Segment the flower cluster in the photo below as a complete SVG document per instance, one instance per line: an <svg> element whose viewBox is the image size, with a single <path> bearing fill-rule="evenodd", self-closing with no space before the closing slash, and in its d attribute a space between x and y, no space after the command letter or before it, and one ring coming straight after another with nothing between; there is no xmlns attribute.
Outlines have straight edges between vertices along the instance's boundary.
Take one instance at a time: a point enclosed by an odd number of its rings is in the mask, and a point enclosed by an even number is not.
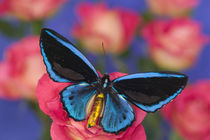
<svg viewBox="0 0 210 140"><path fill-rule="evenodd" d="M200 67L203 63L204 59L202 55L204 48L209 54L209 48L204 46L208 43L208 35L203 35L203 25L196 20L191 18L193 10L200 4L200 0L146 0L147 8L143 13L138 7L140 7L138 0L121 3L129 3L128 5L120 6L114 2L100 2L96 1L91 3L72 0L0 0L0 14L1 18L0 23L0 42L4 42L4 37L13 43L6 48L1 43L0 50L6 50L0 53L0 94L0 98L15 100L20 99L27 100L38 107L53 120L51 127L50 133L53 140L141 140L146 140L146 135L144 129L150 130L146 120L144 128L141 123L147 113L133 105L136 119L133 124L125 130L116 135L104 132L99 124L91 128L87 128L87 120L79 122L74 120L68 116L60 100L60 91L73 83L64 83L54 82L46 73L46 69L40 52L39 39L37 35L43 27L50 27L62 34L69 35L74 38L75 46L83 48L88 57L92 58L91 62L100 70L105 70L101 55L105 51L106 55L102 58L107 60L108 67L106 70L111 71L117 67L120 71L139 71L134 64L139 64L139 67L150 71L170 70L171 71L186 71L190 74L189 79L194 79L200 81L190 85L173 101L166 106L161 112L171 125L182 137L191 140L210 140L210 126L209 122L210 114L210 83L209 79L203 80L201 78L209 76L209 73L201 73L205 76L200 76L197 71L204 68L209 72L208 56L205 56L206 66ZM115 72L110 74L111 80L118 78L126 74ZM150 123L161 125L157 116ZM53 16L63 6L65 6L63 11ZM148 132L148 139L154 133Z"/></svg>

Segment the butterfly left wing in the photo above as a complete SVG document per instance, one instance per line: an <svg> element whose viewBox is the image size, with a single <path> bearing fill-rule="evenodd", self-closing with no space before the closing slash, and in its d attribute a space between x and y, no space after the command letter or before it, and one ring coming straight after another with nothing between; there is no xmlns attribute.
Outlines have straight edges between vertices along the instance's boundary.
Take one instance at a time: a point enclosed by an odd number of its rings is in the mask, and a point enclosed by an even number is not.
<svg viewBox="0 0 210 140"><path fill-rule="evenodd" d="M112 89L111 89L110 93L107 93L106 98L105 106L104 107L104 111L101 119L100 120L100 124L105 132L113 133L117 134L123 130L125 130L129 125L130 127L135 119L135 116L134 111L132 107L123 97L118 94Z"/></svg>
<svg viewBox="0 0 210 140"><path fill-rule="evenodd" d="M120 94L126 99L137 106L138 107L145 111L150 112L154 112L158 109L159 109L164 105L168 103L173 99L182 91L185 86L187 82L187 78L184 74L168 72L149 72L147 73L140 73L128 75L113 80L113 89Z"/></svg>
<svg viewBox="0 0 210 140"><path fill-rule="evenodd" d="M64 107L64 108L67 112L70 117L77 121L81 121L85 119L86 119L87 115L86 112L86 108L88 103L92 97L96 94L96 88L89 84L84 82L78 84L67 86L64 90L60 92L61 97L61 101Z"/></svg>
<svg viewBox="0 0 210 140"><path fill-rule="evenodd" d="M65 38L56 32L50 29L42 29L41 35L40 38L40 42L41 52L43 56L43 58L47 68L47 71L52 79L57 82L87 82L89 83L94 82L98 80L99 76L94 68L84 55L74 47L75 46L71 43Z"/></svg>

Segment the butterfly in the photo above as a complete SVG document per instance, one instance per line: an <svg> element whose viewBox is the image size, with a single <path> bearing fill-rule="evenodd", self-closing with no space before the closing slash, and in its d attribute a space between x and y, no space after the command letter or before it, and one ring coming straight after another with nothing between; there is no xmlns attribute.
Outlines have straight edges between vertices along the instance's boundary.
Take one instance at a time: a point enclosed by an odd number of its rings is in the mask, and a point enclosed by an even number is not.
<svg viewBox="0 0 210 140"><path fill-rule="evenodd" d="M69 117L73 118L76 121L82 121L87 119L87 127L89 128L99 124L103 129L103 131L117 134L122 131L127 129L135 120L135 114L132 104L147 112L154 112L162 107L176 97L183 89L186 85L188 79L186 75L175 72L151 72L131 74L115 79L111 81L109 75L105 73L101 78L95 69L85 56L70 42L65 38L56 32L50 29L45 28L41 30L40 43L41 53L48 73L51 79L56 82L72 82L72 84L63 89L60 93L61 102Z"/></svg>

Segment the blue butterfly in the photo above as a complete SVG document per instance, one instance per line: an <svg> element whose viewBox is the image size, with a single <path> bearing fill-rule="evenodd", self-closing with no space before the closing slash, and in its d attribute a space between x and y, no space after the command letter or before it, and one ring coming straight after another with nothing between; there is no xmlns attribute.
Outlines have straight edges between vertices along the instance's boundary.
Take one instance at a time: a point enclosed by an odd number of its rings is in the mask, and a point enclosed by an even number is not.
<svg viewBox="0 0 210 140"><path fill-rule="evenodd" d="M113 133L117 134L133 124L135 120L135 112L131 105L131 103L143 110L147 112L154 112L162 107L176 97L184 88L187 82L187 76L181 73L169 72L152 72L131 74L115 79L111 81L108 74L104 74L102 78L100 78L96 70L83 54L74 47L74 45L61 35L50 29L44 28L41 32L40 43L41 51L49 76L56 82L72 82L75 83L63 89L60 93L62 104L68 115L76 121L82 121L88 118L87 127L92 127L98 124L102 127L105 132Z"/></svg>

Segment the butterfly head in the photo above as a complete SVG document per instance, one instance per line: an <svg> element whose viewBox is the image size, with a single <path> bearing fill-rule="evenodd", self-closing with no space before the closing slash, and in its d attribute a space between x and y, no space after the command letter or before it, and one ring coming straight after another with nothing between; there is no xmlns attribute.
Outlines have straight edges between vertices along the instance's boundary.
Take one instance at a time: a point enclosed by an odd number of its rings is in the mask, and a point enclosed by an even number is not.
<svg viewBox="0 0 210 140"><path fill-rule="evenodd" d="M102 78L101 80L101 84L102 88L101 86L102 89L107 89L108 86L109 88L109 86L111 82L110 83L110 78L108 74L105 73Z"/></svg>

